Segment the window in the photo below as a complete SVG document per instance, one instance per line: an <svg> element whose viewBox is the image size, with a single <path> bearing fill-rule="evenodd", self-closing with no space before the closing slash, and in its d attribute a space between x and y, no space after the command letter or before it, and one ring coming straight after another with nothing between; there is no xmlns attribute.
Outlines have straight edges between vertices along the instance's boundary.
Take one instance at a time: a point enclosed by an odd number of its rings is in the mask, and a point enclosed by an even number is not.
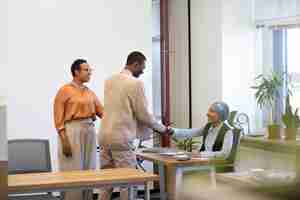
<svg viewBox="0 0 300 200"><path fill-rule="evenodd" d="M287 86L288 80L291 86L293 95L291 98L291 104L294 109L300 108L300 36L300 27L296 25L276 26L270 26L263 24L262 26L258 26L257 33L257 70L256 68L257 74L267 74L271 72L269 71L274 71L284 75L284 84L280 93L280 97L277 99L276 103L275 114L274 118L276 123L281 123L281 116L284 111L285 107L285 98L287 94ZM254 126L255 129L259 129L267 126L269 122L269 110L265 109L262 110L258 109L256 116L257 120Z"/></svg>
<svg viewBox="0 0 300 200"><path fill-rule="evenodd" d="M293 28L287 30L287 71L290 76L291 80L290 80L293 87L293 95L291 99L291 103L293 108L300 108L300 28Z"/></svg>

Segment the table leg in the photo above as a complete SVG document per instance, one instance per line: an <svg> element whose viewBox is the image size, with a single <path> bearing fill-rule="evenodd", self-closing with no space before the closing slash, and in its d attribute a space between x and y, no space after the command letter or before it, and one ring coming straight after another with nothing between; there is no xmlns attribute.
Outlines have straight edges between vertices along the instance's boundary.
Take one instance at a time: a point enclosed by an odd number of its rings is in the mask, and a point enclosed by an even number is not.
<svg viewBox="0 0 300 200"><path fill-rule="evenodd" d="M168 200L182 200L182 198L180 198L180 196L182 192L182 185L183 171L181 167L169 166L170 167L166 167L166 178L167 176L166 185L168 197Z"/></svg>
<svg viewBox="0 0 300 200"><path fill-rule="evenodd" d="M144 199L146 200L150 200L150 182L145 182L145 186L144 190L145 194Z"/></svg>
<svg viewBox="0 0 300 200"><path fill-rule="evenodd" d="M216 171L214 166L211 166L210 169L210 177L213 190L214 188L215 190L217 186L216 185Z"/></svg>
<svg viewBox="0 0 300 200"><path fill-rule="evenodd" d="M133 186L129 186L128 189L128 200L134 200L135 199L134 194L134 187Z"/></svg>
<svg viewBox="0 0 300 200"><path fill-rule="evenodd" d="M159 181L160 189L160 198L161 200L165 200L167 199L166 186L166 182L165 169L165 165L164 167L163 163L159 163L159 171L160 183Z"/></svg>

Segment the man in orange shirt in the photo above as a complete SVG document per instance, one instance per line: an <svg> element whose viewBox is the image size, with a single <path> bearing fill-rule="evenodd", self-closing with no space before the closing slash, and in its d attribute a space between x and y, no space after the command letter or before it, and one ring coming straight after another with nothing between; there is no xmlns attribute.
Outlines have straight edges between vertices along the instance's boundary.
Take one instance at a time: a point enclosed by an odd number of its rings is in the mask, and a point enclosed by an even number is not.
<svg viewBox="0 0 300 200"><path fill-rule="evenodd" d="M102 118L103 111L103 107L94 92L83 84L90 80L91 73L91 69L86 60L78 59L73 62L71 69L73 78L72 82L67 84L60 88L55 98L54 107L54 118L55 124L59 137L58 158L59 156L59 169L62 171L96 169L96 135L94 127L94 121L96 120L96 116ZM84 191L78 191L64 192L63 195L65 200L92 200L92 190L86 190Z"/></svg>

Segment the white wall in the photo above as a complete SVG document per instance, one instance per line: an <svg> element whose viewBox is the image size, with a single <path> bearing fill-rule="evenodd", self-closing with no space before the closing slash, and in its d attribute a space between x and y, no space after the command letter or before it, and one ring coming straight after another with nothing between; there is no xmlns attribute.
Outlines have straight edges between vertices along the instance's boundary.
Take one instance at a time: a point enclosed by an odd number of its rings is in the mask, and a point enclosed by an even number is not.
<svg viewBox="0 0 300 200"><path fill-rule="evenodd" d="M189 61L188 24L188 0L173 0L169 2L169 33L170 31L169 39L170 55L169 53L170 65L170 86L171 122L173 122L175 127L182 128L189 128Z"/></svg>
<svg viewBox="0 0 300 200"><path fill-rule="evenodd" d="M8 57L8 30L7 32L8 26L8 14L7 16L8 11L7 8L8 4L8 0L3 0L1 1L0 2L0 22L1 26L0 37L0 59L0 69L5 69L7 65ZM3 75L2 72L1 75ZM1 77L2 79L2 76Z"/></svg>
<svg viewBox="0 0 300 200"><path fill-rule="evenodd" d="M253 17L253 11L254 5L252 0L226 0L226 4L223 0L222 13L222 28L223 60L222 64L223 74L223 100L229 104L232 110L236 110L248 114L251 120L250 125L255 124L255 113L256 107L254 95L254 90L249 88L254 84L255 70L255 27Z"/></svg>
<svg viewBox="0 0 300 200"><path fill-rule="evenodd" d="M152 36L155 37L160 36L160 0L152 0Z"/></svg>
<svg viewBox="0 0 300 200"><path fill-rule="evenodd" d="M211 103L222 98L222 4L220 0L191 0L191 54L192 76L192 127L202 127L206 121L206 115L208 107Z"/></svg>
<svg viewBox="0 0 300 200"><path fill-rule="evenodd" d="M161 111L162 113L161 106L161 57L160 44L161 46L160 37L160 2L161 1L157 0L156 1L152 0L152 81L153 101L153 110L154 114L157 118L161 118Z"/></svg>
<svg viewBox="0 0 300 200"><path fill-rule="evenodd" d="M69 68L73 60L79 57L87 58L89 62L95 69L92 79L89 85L102 100L103 98L103 81L114 72L118 72L124 66L128 52L135 50L142 50L148 58L148 69L144 77L147 86L146 90L148 97L152 100L151 47L151 0L128 0L124 1L116 0L85 1L81 0L33 0L29 1L15 0L10 0L8 4L8 66L1 69L1 74L6 74L0 78L0 95L8 96L8 139L19 138L49 138L51 142L52 158L55 169L57 165L56 154L57 135L53 125L53 115L52 111L53 99L59 87L71 79Z"/></svg>
<svg viewBox="0 0 300 200"><path fill-rule="evenodd" d="M255 101L250 87L253 83L255 67L255 29L253 17L254 8L254 4L253 0L204 0L200 1L196 0L191 0L191 30L192 88L192 117L193 127L198 127L203 125L206 121L206 113L209 105L215 101L223 100L228 103L231 109L247 113L253 121L255 118Z"/></svg>
<svg viewBox="0 0 300 200"><path fill-rule="evenodd" d="M7 8L8 4L8 0L0 1L0 22L2 29L1 27L0 36L0 67L1 71L0 82L0 91L3 86L1 80L4 80L4 78L10 75L5 73L8 66L7 64L8 60L8 14L7 16L8 11ZM0 92L0 161L7 160L7 145L6 126L6 100L4 97L6 96L6 92L2 91L4 92Z"/></svg>

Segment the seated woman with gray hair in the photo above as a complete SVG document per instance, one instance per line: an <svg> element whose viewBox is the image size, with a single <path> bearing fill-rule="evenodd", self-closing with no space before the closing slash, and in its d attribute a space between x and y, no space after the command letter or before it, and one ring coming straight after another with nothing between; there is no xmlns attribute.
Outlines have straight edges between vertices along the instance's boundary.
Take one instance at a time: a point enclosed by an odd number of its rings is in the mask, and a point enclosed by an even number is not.
<svg viewBox="0 0 300 200"><path fill-rule="evenodd" d="M220 157L225 159L229 157L233 144L233 129L227 122L229 114L229 107L226 103L222 102L214 102L209 108L207 113L208 123L204 127L199 129L195 128L191 129L180 129L174 128L173 138L181 139L199 136L203 136L203 140L200 152L207 152L211 156Z"/></svg>

